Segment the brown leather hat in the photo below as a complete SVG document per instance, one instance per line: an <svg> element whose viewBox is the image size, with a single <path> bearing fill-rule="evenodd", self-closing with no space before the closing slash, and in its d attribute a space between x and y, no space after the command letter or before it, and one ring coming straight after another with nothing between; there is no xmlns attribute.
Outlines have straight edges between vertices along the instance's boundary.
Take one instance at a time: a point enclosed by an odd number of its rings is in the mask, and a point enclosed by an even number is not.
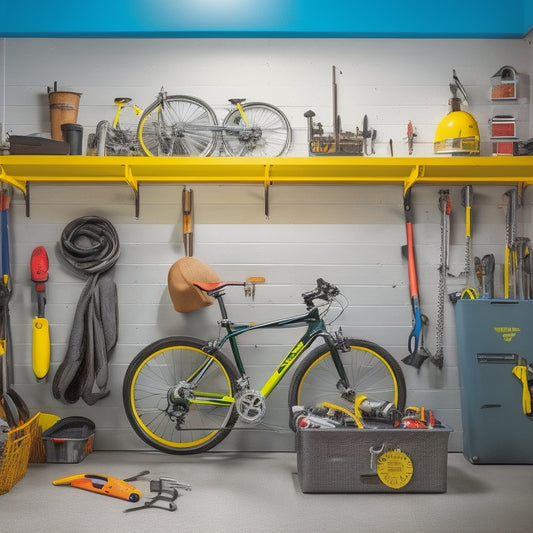
<svg viewBox="0 0 533 533"><path fill-rule="evenodd" d="M193 282L216 282L220 281L218 275L213 271L209 265L194 257L187 256L180 259L173 264L170 269L168 275L168 287L171 300L176 311L181 312L189 312L212 304L215 300L193 285Z"/></svg>

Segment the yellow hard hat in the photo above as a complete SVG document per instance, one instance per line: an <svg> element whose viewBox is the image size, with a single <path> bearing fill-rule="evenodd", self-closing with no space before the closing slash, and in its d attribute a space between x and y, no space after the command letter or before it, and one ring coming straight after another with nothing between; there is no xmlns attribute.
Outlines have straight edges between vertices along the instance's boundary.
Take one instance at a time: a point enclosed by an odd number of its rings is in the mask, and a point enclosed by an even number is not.
<svg viewBox="0 0 533 533"><path fill-rule="evenodd" d="M469 155L479 155L480 151L480 137L478 125L476 119L469 113L465 111L452 111L442 119L437 127L434 140L434 152L438 154Z"/></svg>

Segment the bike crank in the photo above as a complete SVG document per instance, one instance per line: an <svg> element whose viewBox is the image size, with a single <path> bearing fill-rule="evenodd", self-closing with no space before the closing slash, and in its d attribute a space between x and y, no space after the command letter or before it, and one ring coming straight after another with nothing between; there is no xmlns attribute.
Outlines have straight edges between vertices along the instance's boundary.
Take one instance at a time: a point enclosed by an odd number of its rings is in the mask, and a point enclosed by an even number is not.
<svg viewBox="0 0 533 533"><path fill-rule="evenodd" d="M264 396L259 391L251 390L244 390L236 396L236 401L235 403L238 414L243 420L249 423L255 423L259 422L264 418L266 410L266 402Z"/></svg>

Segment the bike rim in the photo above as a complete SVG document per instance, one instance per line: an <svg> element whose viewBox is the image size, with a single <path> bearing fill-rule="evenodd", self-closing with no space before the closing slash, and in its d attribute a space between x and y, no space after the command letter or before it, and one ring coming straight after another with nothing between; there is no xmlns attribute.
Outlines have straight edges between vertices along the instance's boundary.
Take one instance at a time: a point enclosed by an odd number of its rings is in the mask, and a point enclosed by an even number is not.
<svg viewBox="0 0 533 533"><path fill-rule="evenodd" d="M191 404L186 426L178 430L163 409L167 403L167 391L176 383L186 375L190 377L208 357L213 360L213 368L202 380L202 386L211 387L209 391L232 396L232 388L231 379L225 368L213 357L199 349L188 346L175 346L170 348L164 348L155 352L143 361L136 370L132 378L129 393L129 400L133 417L139 429L153 441L167 448L180 449L191 449L203 446L223 430L231 416L234 406L214 406L202 404ZM186 350L186 354L197 353L198 359L183 364L178 356L181 350Z"/></svg>
<svg viewBox="0 0 533 533"><path fill-rule="evenodd" d="M236 156L276 157L285 153L289 148L291 137L291 131L287 119L279 112L266 105L253 104L242 106L248 121L246 125L238 110L232 111L225 119L224 126L231 126L243 129L237 131L223 130L222 135L224 146L229 155Z"/></svg>
<svg viewBox="0 0 533 533"><path fill-rule="evenodd" d="M357 346L350 349L358 351L357 355L350 353L340 355L351 385L356 384L356 394L364 394L372 398L386 400L398 405L399 397L399 388L395 373L388 361L377 352L369 348ZM337 402L341 401L353 411L354 405L346 400L342 400L332 376L338 376L331 353L328 351L322 355L308 367L299 384L297 403L305 406L308 393L314 404L322 402ZM345 355L351 356L349 360Z"/></svg>
<svg viewBox="0 0 533 533"><path fill-rule="evenodd" d="M211 110L196 100L180 98L175 100L169 99L165 100L164 105L158 105L147 111L139 124L138 137L143 150L150 156L196 156L200 157L209 155L214 149L216 142L215 133L208 128L216 124L216 118Z"/></svg>

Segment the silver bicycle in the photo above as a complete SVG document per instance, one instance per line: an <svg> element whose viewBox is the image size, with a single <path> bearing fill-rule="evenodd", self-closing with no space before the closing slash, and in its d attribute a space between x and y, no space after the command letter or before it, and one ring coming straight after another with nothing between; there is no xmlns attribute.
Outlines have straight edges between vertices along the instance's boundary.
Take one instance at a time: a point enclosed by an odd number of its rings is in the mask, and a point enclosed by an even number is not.
<svg viewBox="0 0 533 533"><path fill-rule="evenodd" d="M259 102L246 103L244 99L230 99L232 107L220 126L212 108L205 102L195 97L180 95L169 95L162 89L153 103L143 111L131 103L131 98L116 98L113 102L118 106L113 122L102 121L97 125L96 134L90 137L88 147L91 152L100 155L194 156L201 157L212 155L218 145L221 155L275 157L286 154L291 144L292 134L290 123L283 112L271 104ZM121 127L120 119L123 108L131 106L136 113L141 114L136 131Z"/></svg>

